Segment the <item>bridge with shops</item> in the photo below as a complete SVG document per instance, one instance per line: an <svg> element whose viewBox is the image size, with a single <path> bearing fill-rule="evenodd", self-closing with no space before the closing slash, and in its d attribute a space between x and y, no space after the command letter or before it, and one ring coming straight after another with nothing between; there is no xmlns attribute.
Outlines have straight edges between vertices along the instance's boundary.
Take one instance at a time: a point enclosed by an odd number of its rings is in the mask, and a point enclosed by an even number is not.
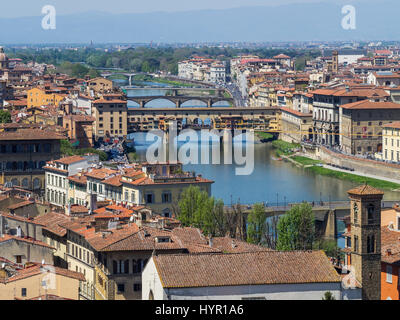
<svg viewBox="0 0 400 320"><path fill-rule="evenodd" d="M235 129L243 129L266 130L269 128L269 121L276 119L276 115L280 112L280 108L276 107L259 107L255 108L245 107L214 107L210 108L205 107L201 108L128 108L128 132L131 133L141 131L147 131L153 129L164 129L159 127L159 123L174 121L178 122L178 128L181 128L184 121L187 124L203 124L209 121L211 128L222 129L226 128ZM219 123L222 126L218 127Z"/></svg>

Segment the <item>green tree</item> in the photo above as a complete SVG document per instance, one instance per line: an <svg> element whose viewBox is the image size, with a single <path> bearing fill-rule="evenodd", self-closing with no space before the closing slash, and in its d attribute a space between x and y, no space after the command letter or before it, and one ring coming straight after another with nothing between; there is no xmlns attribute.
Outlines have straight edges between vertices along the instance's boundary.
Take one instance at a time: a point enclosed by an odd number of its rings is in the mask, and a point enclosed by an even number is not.
<svg viewBox="0 0 400 320"><path fill-rule="evenodd" d="M300 250L308 250L312 249L315 236L315 220L311 205L307 203L303 203L293 207L283 216L279 220L277 228L278 229L277 250L283 251Z"/></svg>
<svg viewBox="0 0 400 320"><path fill-rule="evenodd" d="M12 121L10 112L5 110L0 110L0 123L11 123Z"/></svg>
<svg viewBox="0 0 400 320"><path fill-rule="evenodd" d="M336 299L332 293L333 292L328 291L326 293L325 291L324 298L323 296L322 300L336 300Z"/></svg>
<svg viewBox="0 0 400 320"><path fill-rule="evenodd" d="M247 242L255 244L261 244L264 236L266 232L266 222L265 209L263 204L255 204L251 212L248 217Z"/></svg>
<svg viewBox="0 0 400 320"><path fill-rule="evenodd" d="M190 186L183 191L178 206L177 218L181 221L183 226L189 226L198 228L202 230L204 234L214 236L225 236L229 228L226 222L226 217L224 213L224 203L220 200L216 200L212 197L210 197L206 191L201 191L199 187Z"/></svg>

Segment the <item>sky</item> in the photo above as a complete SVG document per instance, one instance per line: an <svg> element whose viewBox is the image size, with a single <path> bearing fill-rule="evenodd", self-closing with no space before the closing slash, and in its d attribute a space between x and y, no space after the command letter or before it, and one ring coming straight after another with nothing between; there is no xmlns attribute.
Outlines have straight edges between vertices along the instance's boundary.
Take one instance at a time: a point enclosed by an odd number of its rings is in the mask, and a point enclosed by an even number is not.
<svg viewBox="0 0 400 320"><path fill-rule="evenodd" d="M266 6L295 3L310 3L317 2L340 3L350 4L358 1L356 0L144 0L70 0L15 0L11 1L1 1L0 18L11 18L29 16L37 16L41 15L41 10L44 5L53 5L56 9L58 14L64 15L66 14L79 13L91 11L98 11L117 14L120 13L138 13L160 11L174 12L179 11L201 10L210 9L219 9L255 6ZM358 0L359 2L364 0Z"/></svg>

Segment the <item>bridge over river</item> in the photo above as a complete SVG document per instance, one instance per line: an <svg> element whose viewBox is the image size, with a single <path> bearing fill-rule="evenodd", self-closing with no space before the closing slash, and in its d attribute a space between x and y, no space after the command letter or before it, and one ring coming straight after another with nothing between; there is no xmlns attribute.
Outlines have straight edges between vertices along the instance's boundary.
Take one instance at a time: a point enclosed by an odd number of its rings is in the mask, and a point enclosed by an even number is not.
<svg viewBox="0 0 400 320"><path fill-rule="evenodd" d="M325 238L333 239L337 237L336 222L338 220L343 220L350 215L350 201L320 201L316 202L308 202L312 207L313 212L315 216L316 225L317 229L323 234ZM279 203L276 205L273 204L269 205L264 205L266 218L270 218L283 215L298 203ZM241 208L246 218L248 214L253 210L253 206L249 205L242 205ZM392 208L394 204L398 203L398 201L382 201L382 208ZM229 206L225 208L229 211Z"/></svg>
<svg viewBox="0 0 400 320"><path fill-rule="evenodd" d="M211 127L217 129L241 129L268 130L270 121L276 119L276 114L280 112L280 108L276 107L259 107L255 108L245 107L214 107L210 108L128 108L128 133L143 131L147 131L153 129L166 129L161 126L167 122L174 121L178 122L178 128L182 127L182 123L191 124L197 124L209 121Z"/></svg>

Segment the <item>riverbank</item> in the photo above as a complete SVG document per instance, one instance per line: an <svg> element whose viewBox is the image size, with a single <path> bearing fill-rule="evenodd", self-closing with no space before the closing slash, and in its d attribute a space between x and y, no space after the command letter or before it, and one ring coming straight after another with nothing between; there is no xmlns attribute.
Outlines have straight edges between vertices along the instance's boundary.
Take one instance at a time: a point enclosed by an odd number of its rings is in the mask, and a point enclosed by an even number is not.
<svg viewBox="0 0 400 320"><path fill-rule="evenodd" d="M282 156L287 160L302 167L307 170L319 175L322 175L344 180L350 181L355 183L362 184L366 183L373 187L385 190L396 191L400 191L400 184L395 182L391 181L384 180L363 174L358 175L334 168L329 168L320 161L311 159L303 156L293 155L295 156Z"/></svg>
<svg viewBox="0 0 400 320"><path fill-rule="evenodd" d="M260 131L256 131L255 134L260 140L260 141L264 143L268 142L272 142L273 141L275 137L270 133Z"/></svg>

